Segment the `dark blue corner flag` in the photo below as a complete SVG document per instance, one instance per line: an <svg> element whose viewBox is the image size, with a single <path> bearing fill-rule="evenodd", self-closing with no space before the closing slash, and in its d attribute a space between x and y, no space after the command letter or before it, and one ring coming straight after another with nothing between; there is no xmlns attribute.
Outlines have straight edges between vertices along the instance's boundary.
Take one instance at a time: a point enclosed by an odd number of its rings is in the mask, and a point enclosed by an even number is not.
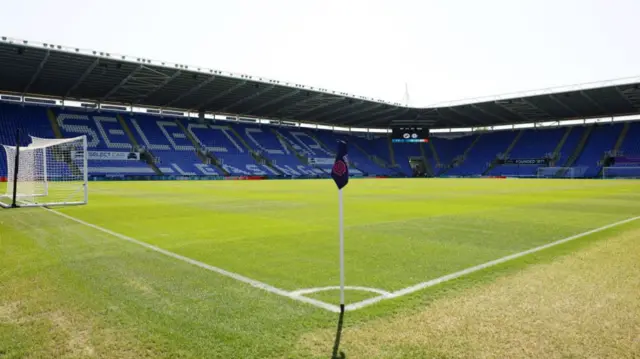
<svg viewBox="0 0 640 359"><path fill-rule="evenodd" d="M348 167L346 161L347 150L347 146L346 142L342 141L338 141L338 149L337 149L335 161L333 166L331 175L336 184L339 190L344 187L348 184L349 176Z"/></svg>

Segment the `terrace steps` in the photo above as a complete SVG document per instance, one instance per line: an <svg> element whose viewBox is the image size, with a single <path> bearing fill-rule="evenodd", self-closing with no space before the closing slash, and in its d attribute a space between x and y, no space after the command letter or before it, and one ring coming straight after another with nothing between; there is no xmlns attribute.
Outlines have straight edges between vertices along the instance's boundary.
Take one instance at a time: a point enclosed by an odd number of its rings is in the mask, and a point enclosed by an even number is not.
<svg viewBox="0 0 640 359"><path fill-rule="evenodd" d="M612 150L614 154L618 152L622 146L626 138L626 137L631 125L629 122L625 122L622 128L614 146ZM604 168L604 164L600 169L598 173L598 178L602 177L603 176ZM605 155L605 160L607 159L609 155Z"/></svg>
<svg viewBox="0 0 640 359"><path fill-rule="evenodd" d="M572 154L564 165L564 167L570 167L574 164L581 154L585 147L587 143L594 128L594 124L586 128L578 144L574 150Z"/></svg>
<svg viewBox="0 0 640 359"><path fill-rule="evenodd" d="M60 128L55 115L52 109L48 108L50 109L47 109L47 116L49 120L52 127L53 132L56 138L63 138L63 136Z"/></svg>
<svg viewBox="0 0 640 359"><path fill-rule="evenodd" d="M221 166L220 161L215 155L205 150L200 142L194 138L193 134L188 130L180 120L176 118L175 122L192 144L196 150L196 153L199 159L205 164L211 164L214 166L225 175L229 175L229 173Z"/></svg>
<svg viewBox="0 0 640 359"><path fill-rule="evenodd" d="M298 152L292 145L289 140L284 137L280 132L273 128L271 130L276 136L280 141L282 143L286 146L286 148L298 158L302 164L307 165L309 164L308 158L307 158Z"/></svg>
<svg viewBox="0 0 640 359"><path fill-rule="evenodd" d="M140 148L139 144L133 134L128 125L124 119L120 114L117 114L116 117L121 126L128 138L130 142L135 149L139 149ZM145 161L152 169L156 175L164 175L160 170L156 164L156 160L154 156L148 151L141 152L141 156Z"/></svg>
<svg viewBox="0 0 640 359"><path fill-rule="evenodd" d="M516 135L508 147L503 154L503 158L507 158L517 143L524 133L525 130L520 130ZM490 171L494 169L498 163L498 159L496 157L491 163L489 167L481 174L483 175L487 175Z"/></svg>
<svg viewBox="0 0 640 359"><path fill-rule="evenodd" d="M388 164L383 160L376 156L370 154L363 148L358 144L355 142L351 143L349 144L351 144L358 150L362 153L371 161L377 165L383 168L388 168Z"/></svg>
<svg viewBox="0 0 640 359"><path fill-rule="evenodd" d="M390 161L391 165L395 167L396 166L395 155L392 140L391 136L388 136L388 145L389 149Z"/></svg>
<svg viewBox="0 0 640 359"><path fill-rule="evenodd" d="M431 165L425 150L424 143L420 142L419 145L422 159L423 159L425 166L426 172L429 177L433 177L434 176L433 169Z"/></svg>
<svg viewBox="0 0 640 359"><path fill-rule="evenodd" d="M438 174L439 176L445 174L452 168L454 164L460 165L461 164L465 161L468 154L474 147L482 136L482 133L479 133L478 135L472 142L465 150L461 156L461 161L457 163L455 158L453 161L450 165L450 167L445 169Z"/></svg>
<svg viewBox="0 0 640 359"><path fill-rule="evenodd" d="M429 141L428 143L430 148L433 155L433 157L436 163L436 165L440 165L441 164L439 156L435 147L432 141Z"/></svg>
<svg viewBox="0 0 640 359"><path fill-rule="evenodd" d="M623 144L630 129L631 123L629 122L625 122L618 138L614 146L613 151L614 153L619 151Z"/></svg>
<svg viewBox="0 0 640 359"><path fill-rule="evenodd" d="M560 152L561 151L571 132L573 128L574 127L567 127L566 131L561 139L558 143L553 152L553 157L552 155L553 161L552 166L556 165L555 164L556 159L559 158Z"/></svg>

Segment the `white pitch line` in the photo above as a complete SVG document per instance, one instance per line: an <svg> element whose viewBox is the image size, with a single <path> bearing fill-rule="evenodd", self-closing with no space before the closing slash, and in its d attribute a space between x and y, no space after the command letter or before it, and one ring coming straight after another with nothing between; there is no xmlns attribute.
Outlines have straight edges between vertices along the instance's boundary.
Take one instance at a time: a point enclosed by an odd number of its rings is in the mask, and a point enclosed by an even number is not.
<svg viewBox="0 0 640 359"><path fill-rule="evenodd" d="M329 286L325 287L310 288L302 289L290 292L290 294L298 296L320 292L324 291L335 290L339 290L341 286ZM385 296L390 296L392 293L385 291L381 289L368 287L356 286L345 286L344 289L347 290L363 291L376 293Z"/></svg>
<svg viewBox="0 0 640 359"><path fill-rule="evenodd" d="M287 291L267 284L211 265L177 254L155 246L135 239L110 230L84 221L55 210L43 207L45 210L75 222L97 230L108 234L118 238L141 246L151 250L173 258L199 267L239 281L250 285L259 289L318 307L335 313L339 313L340 309L337 305L333 305L322 301L297 295Z"/></svg>
<svg viewBox="0 0 640 359"><path fill-rule="evenodd" d="M388 296L380 296L368 299L355 303L347 305L344 310L356 310L368 306L386 299L391 299L406 295L468 274L478 271L518 258L558 245L583 237L612 228L624 224L640 219L640 216L635 217L620 221L591 230L540 246L521 252L510 255L488 262L424 282L393 292Z"/></svg>

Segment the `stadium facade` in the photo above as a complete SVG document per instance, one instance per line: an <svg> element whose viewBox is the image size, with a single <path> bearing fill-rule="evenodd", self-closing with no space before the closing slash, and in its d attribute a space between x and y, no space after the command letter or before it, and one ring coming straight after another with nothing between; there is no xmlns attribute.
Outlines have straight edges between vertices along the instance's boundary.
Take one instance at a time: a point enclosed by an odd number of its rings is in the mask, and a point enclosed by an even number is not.
<svg viewBox="0 0 640 359"><path fill-rule="evenodd" d="M415 108L355 95L251 76L164 62L13 39L2 37L0 46L0 143L14 144L16 131L43 138L63 138L87 135L89 148L89 172L93 178L122 177L143 178L208 177L323 177L329 175L336 140L347 140L351 145L349 160L356 176L427 176L592 177L632 177L640 175L637 136L640 132L640 124L633 122L640 118L640 79L636 78L444 104L426 108ZM419 126L433 129L429 143L391 143L389 129L397 126ZM0 177L7 175L5 155L0 157Z"/></svg>

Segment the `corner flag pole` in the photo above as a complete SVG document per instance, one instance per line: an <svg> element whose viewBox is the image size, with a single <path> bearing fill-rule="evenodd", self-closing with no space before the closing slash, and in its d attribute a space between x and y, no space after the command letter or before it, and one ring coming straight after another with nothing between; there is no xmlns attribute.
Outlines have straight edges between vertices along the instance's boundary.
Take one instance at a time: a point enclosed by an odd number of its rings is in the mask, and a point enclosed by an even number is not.
<svg viewBox="0 0 640 359"><path fill-rule="evenodd" d="M335 182L338 189L339 215L339 261L340 283L340 312L337 329L332 355L332 359L344 359L346 355L342 352L338 353L339 349L345 311L345 282L344 253L344 223L343 188L349 183L349 174L346 156L347 156L347 145L345 141L338 141L338 147L334 164L331 172L331 176Z"/></svg>
<svg viewBox="0 0 640 359"><path fill-rule="evenodd" d="M343 192L340 188L338 192L339 202L339 235L340 251L339 255L340 277L340 306L341 312L344 312L345 300L344 290L345 282L344 257L344 219L343 196Z"/></svg>
<svg viewBox="0 0 640 359"><path fill-rule="evenodd" d="M338 141L338 148L337 148L335 161L332 169L331 176L335 182L338 189L339 209L339 245L340 249L339 258L340 284L340 303L341 313L344 313L345 299L344 289L345 285L344 252L344 219L343 196L343 188L348 184L349 178L349 174L346 156L347 156L347 145L345 141Z"/></svg>

